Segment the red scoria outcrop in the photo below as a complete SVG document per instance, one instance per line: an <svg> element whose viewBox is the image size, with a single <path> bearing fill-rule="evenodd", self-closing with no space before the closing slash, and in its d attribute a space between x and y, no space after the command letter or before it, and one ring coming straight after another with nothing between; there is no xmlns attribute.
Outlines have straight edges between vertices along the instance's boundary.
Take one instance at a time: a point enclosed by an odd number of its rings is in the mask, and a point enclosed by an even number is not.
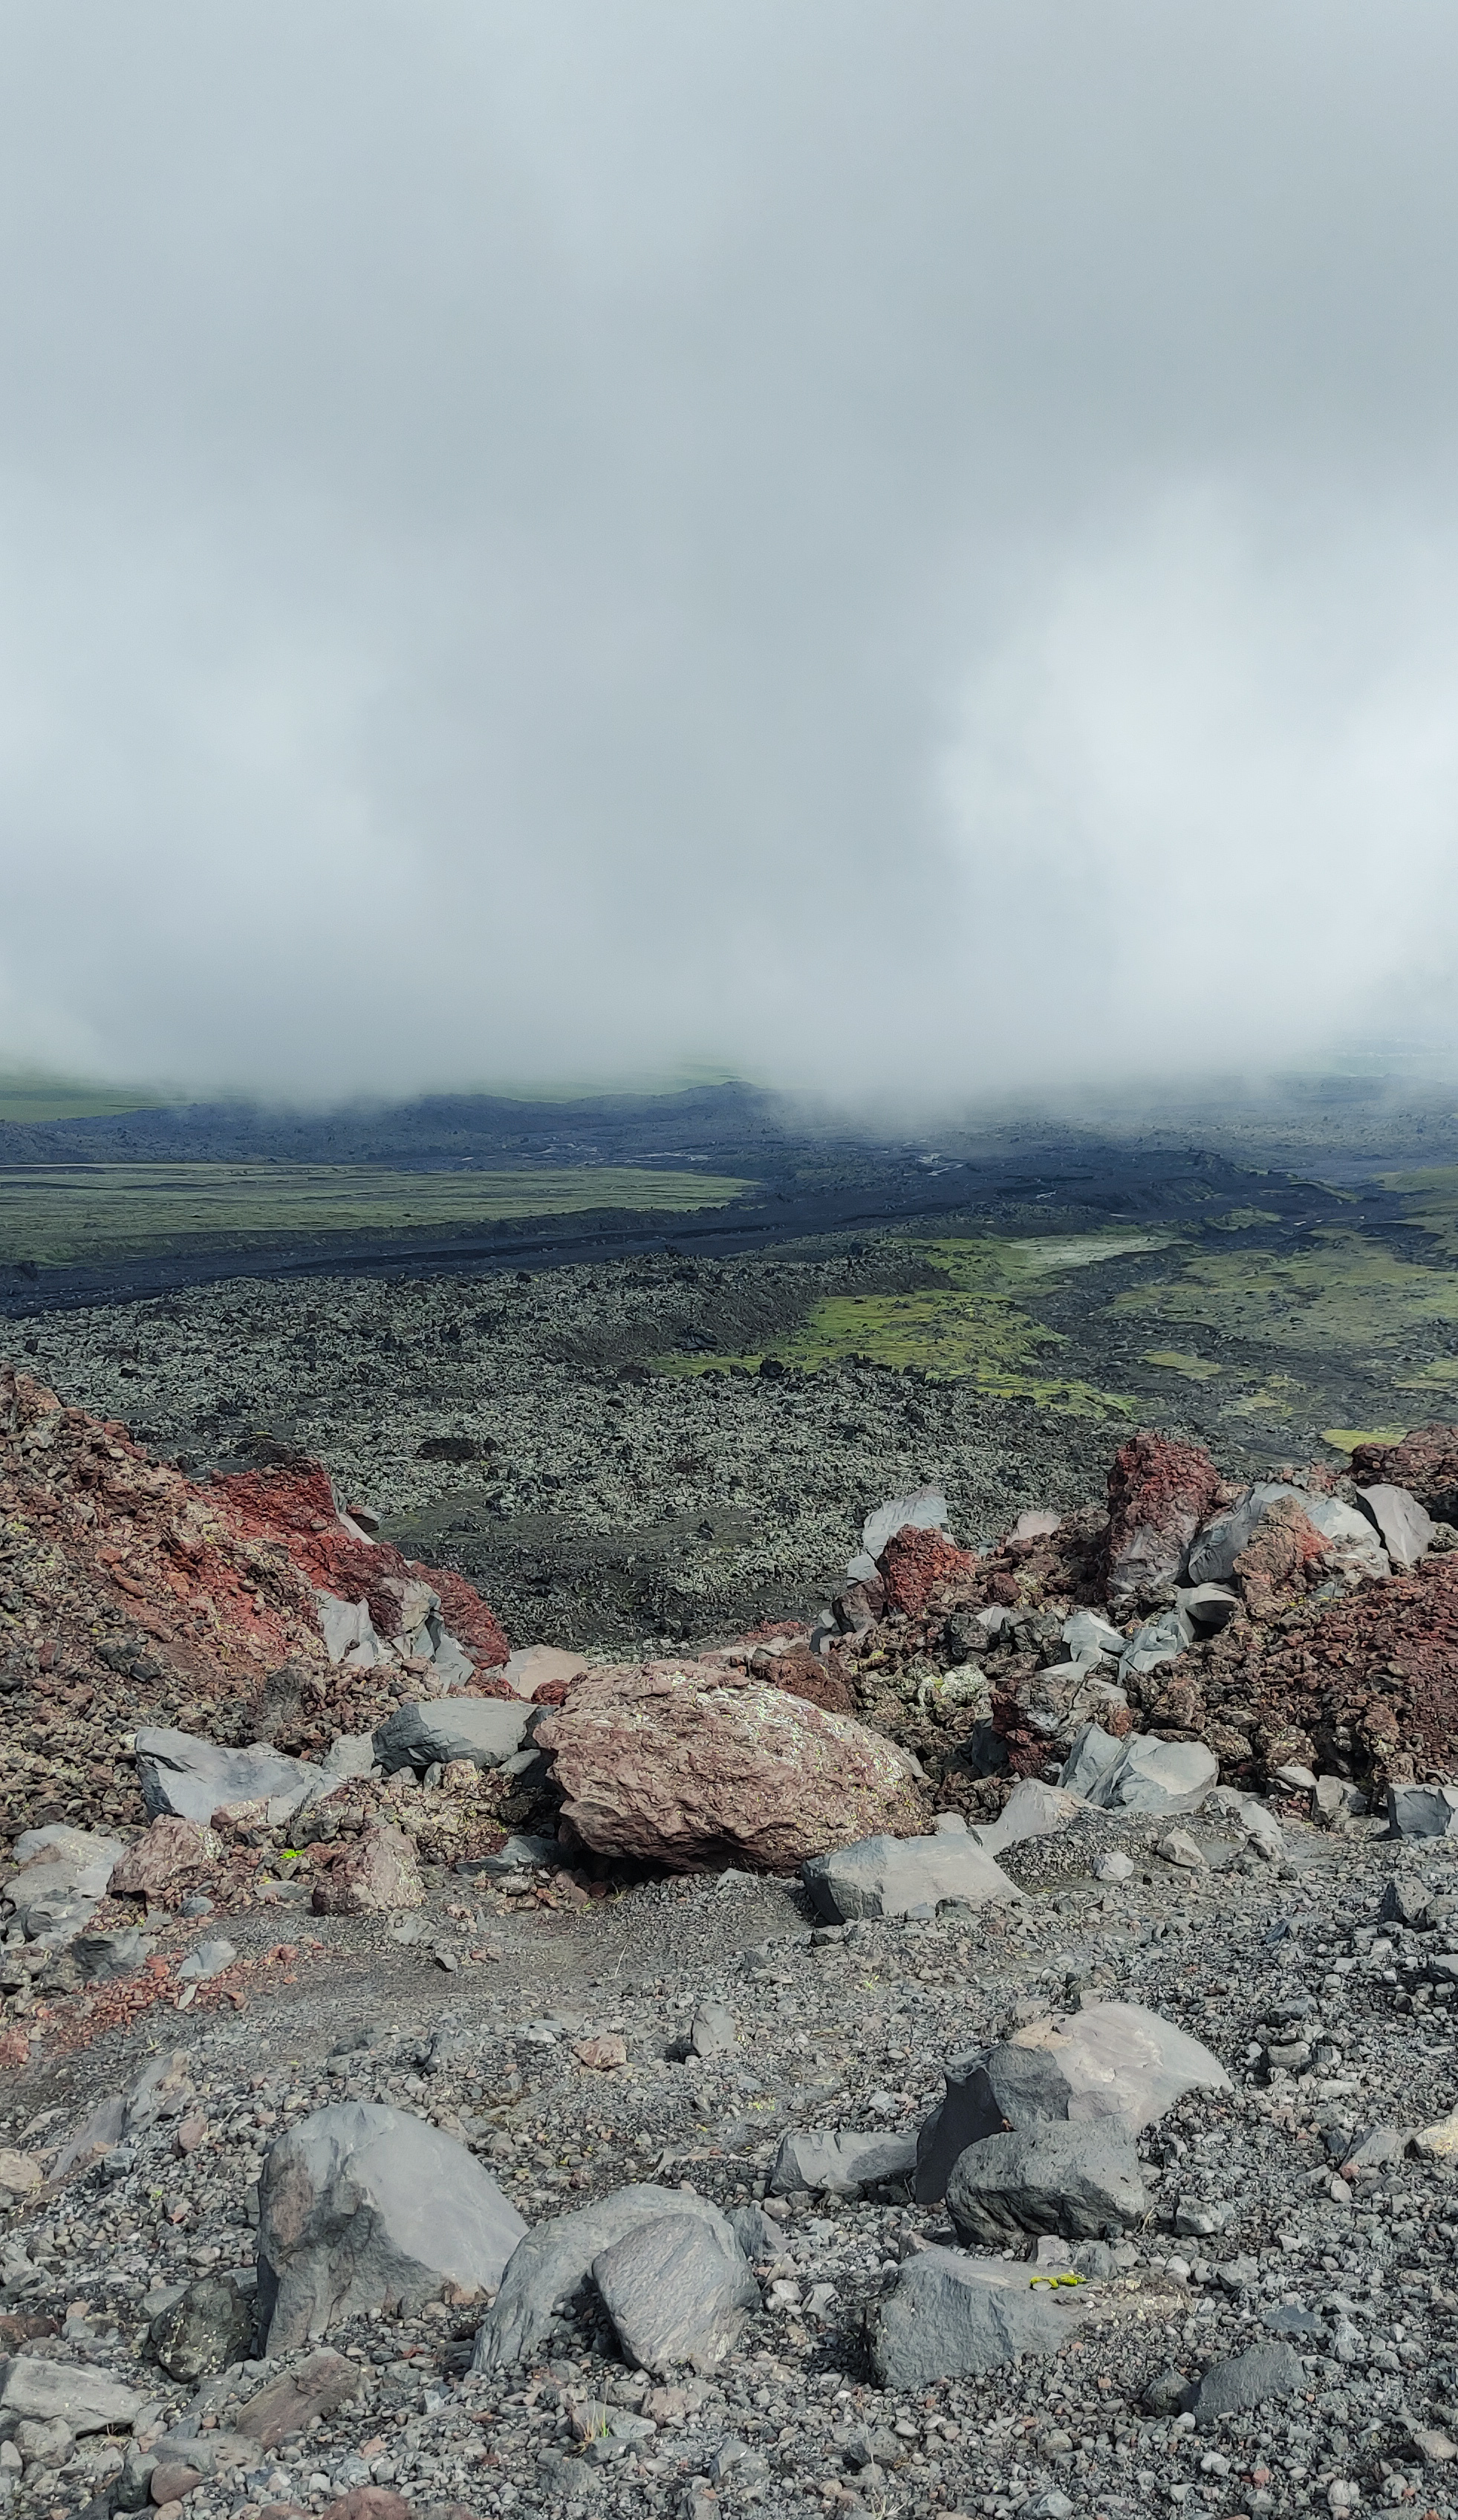
<svg viewBox="0 0 1458 2520"><path fill-rule="evenodd" d="M1203 1518L1223 1494L1219 1471L1204 1449L1142 1429L1119 1448L1109 1474L1108 1582L1110 1602L1122 1604L1170 1585L1176 1577L1184 1552Z"/></svg>
<svg viewBox="0 0 1458 2520"><path fill-rule="evenodd" d="M920 1616L934 1596L954 1588L964 1589L976 1568L975 1556L956 1548L942 1532L908 1524L891 1536L876 1563L880 1572L886 1607L911 1617Z"/></svg>
<svg viewBox="0 0 1458 2520"><path fill-rule="evenodd" d="M1429 1421L1410 1431L1396 1444L1366 1443L1356 1446L1351 1457L1351 1475L1359 1486L1388 1484L1409 1490L1429 1513L1450 1523L1458 1518L1458 1426L1440 1421Z"/></svg>
<svg viewBox="0 0 1458 2520"><path fill-rule="evenodd" d="M141 1724L176 1725L231 1746L265 1736L291 1753L319 1756L339 1732L369 1730L391 1711L405 1665L398 1660L364 1671L331 1665L320 1627L315 1588L368 1600L376 1633L398 1636L406 1586L426 1585L440 1597L446 1623L477 1664L477 1693L508 1694L491 1668L507 1659L507 1642L486 1604L463 1581L356 1537L337 1516L327 1474L317 1462L200 1485L149 1457L120 1424L66 1406L37 1378L0 1364L0 1704L7 1718L0 1740L0 1833L59 1821L84 1825L144 1818L123 1743Z"/></svg>

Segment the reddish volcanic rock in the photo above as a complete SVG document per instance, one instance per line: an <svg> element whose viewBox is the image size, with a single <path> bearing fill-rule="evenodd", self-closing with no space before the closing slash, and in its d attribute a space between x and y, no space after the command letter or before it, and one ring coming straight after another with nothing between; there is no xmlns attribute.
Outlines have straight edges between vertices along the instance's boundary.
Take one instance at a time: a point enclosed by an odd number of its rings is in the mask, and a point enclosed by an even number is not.
<svg viewBox="0 0 1458 2520"><path fill-rule="evenodd" d="M202 1486L148 1457L119 1424L66 1406L37 1378L0 1364L0 1503L13 1577L24 1592L35 1625L9 1644L12 1666L33 1702L26 1721L0 1742L0 1834L62 1820L77 1825L144 1820L139 1791L116 1742L140 1721L196 1732L229 1747L268 1736L289 1754L319 1757L337 1733L370 1731L394 1708L401 1666L394 1662L364 1671L330 1664L320 1626L315 1587L368 1600L386 1634L398 1633L404 1585L423 1582L440 1596L446 1624L481 1665L506 1660L507 1642L489 1609L464 1581L353 1537L338 1518L324 1469L309 1461ZM479 1693L505 1693L506 1685L488 1674L474 1684Z"/></svg>
<svg viewBox="0 0 1458 2520"><path fill-rule="evenodd" d="M1372 1443L1357 1445L1351 1456L1351 1475L1360 1486L1388 1484L1408 1489L1431 1514L1443 1521L1458 1520L1458 1426L1435 1420L1411 1430L1395 1445Z"/></svg>
<svg viewBox="0 0 1458 2520"><path fill-rule="evenodd" d="M1315 1528L1295 1497L1277 1498L1263 1512L1250 1543L1234 1559L1233 1575L1253 1619L1269 1620L1281 1606L1303 1594L1309 1582L1320 1579L1327 1544L1321 1533Z"/></svg>
<svg viewBox="0 0 1458 2520"><path fill-rule="evenodd" d="M792 1869L808 1857L876 1832L912 1833L924 1818L911 1764L888 1739L731 1666L692 1662L598 1667L577 1684L566 1706L538 1725L537 1744L554 1758L556 1782L566 1797L562 1819L591 1849L694 1870L730 1863L775 1871Z"/></svg>
<svg viewBox="0 0 1458 2520"><path fill-rule="evenodd" d="M920 1616L934 1593L950 1586L965 1587L977 1567L974 1555L959 1550L938 1531L907 1525L892 1536L876 1562L880 1571L887 1608L913 1617Z"/></svg>
<svg viewBox="0 0 1458 2520"><path fill-rule="evenodd" d="M391 1641L401 1633L403 1586L412 1581L425 1582L440 1598L444 1623L478 1663L492 1669L507 1662L508 1641L491 1611L463 1576L411 1561L388 1543L361 1539L345 1528L335 1508L329 1476L320 1462L304 1460L283 1467L215 1477L208 1492L220 1501L233 1529L249 1537L281 1541L314 1587L349 1601L366 1600L376 1635Z"/></svg>
<svg viewBox="0 0 1458 2520"><path fill-rule="evenodd" d="M1219 1498L1222 1483L1215 1463L1202 1447L1173 1441L1143 1429L1126 1442L1116 1455L1108 1479L1110 1518L1106 1545L1110 1602L1121 1605L1175 1580L1183 1553L1203 1518Z"/></svg>
<svg viewBox="0 0 1458 2520"><path fill-rule="evenodd" d="M424 1894L414 1846L403 1832L385 1824L368 1827L358 1839L333 1850L314 1850L324 1873L313 1890L312 1905L316 1913L345 1915L388 1912L422 1905Z"/></svg>
<svg viewBox="0 0 1458 2520"><path fill-rule="evenodd" d="M1298 1730L1307 1736L1321 1765L1347 1760L1355 1775L1382 1782L1417 1774L1450 1776L1458 1769L1458 1552L1427 1559L1414 1572L1367 1585L1284 1634L1267 1632L1261 1650L1257 1639L1243 1672L1231 1671L1261 1717L1260 1731L1271 1743Z"/></svg>
<svg viewBox="0 0 1458 2520"><path fill-rule="evenodd" d="M858 1711L855 1694L843 1675L828 1668L816 1654L806 1651L777 1655L755 1655L750 1666L752 1676L830 1712L854 1717Z"/></svg>
<svg viewBox="0 0 1458 2520"><path fill-rule="evenodd" d="M166 1815L155 1819L144 1835L117 1861L108 1885L112 1895L159 1897L212 1868L222 1859L222 1842L210 1827L184 1818Z"/></svg>

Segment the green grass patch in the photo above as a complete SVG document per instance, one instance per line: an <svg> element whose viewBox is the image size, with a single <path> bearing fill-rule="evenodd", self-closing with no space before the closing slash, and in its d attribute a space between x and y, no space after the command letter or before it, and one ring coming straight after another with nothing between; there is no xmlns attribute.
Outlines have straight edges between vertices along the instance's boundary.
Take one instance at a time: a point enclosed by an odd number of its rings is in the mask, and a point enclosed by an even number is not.
<svg viewBox="0 0 1458 2520"><path fill-rule="evenodd" d="M1145 1350L1143 1361L1158 1368L1173 1372L1187 1378L1201 1381L1217 1378L1222 1371L1219 1365L1191 1353L1174 1350Z"/></svg>
<svg viewBox="0 0 1458 2520"><path fill-rule="evenodd" d="M364 1166L258 1165L199 1162L0 1168L0 1257L58 1266L97 1257L265 1248L282 1240L324 1236L459 1231L508 1220L599 1211L676 1213L727 1205L755 1185L738 1179L639 1167L540 1168L508 1172L416 1173Z"/></svg>
<svg viewBox="0 0 1458 2520"><path fill-rule="evenodd" d="M79 1080L23 1072L0 1072L0 1122L36 1126L68 1119L110 1116L143 1109L166 1107L172 1098L136 1089L99 1087Z"/></svg>
<svg viewBox="0 0 1458 2520"><path fill-rule="evenodd" d="M1343 1228L1319 1228L1304 1248L1279 1255L1259 1250L1192 1253L1177 1277L1162 1278L1117 1296L1112 1311L1174 1324L1207 1327L1274 1352L1363 1356L1390 1368L1410 1341L1458 1324L1458 1275L1394 1256L1382 1242Z"/></svg>
<svg viewBox="0 0 1458 2520"><path fill-rule="evenodd" d="M1282 1221L1279 1213L1249 1207L1228 1210L1223 1216L1209 1218L1207 1222L1211 1230L1225 1232L1243 1231L1278 1224Z"/></svg>
<svg viewBox="0 0 1458 2520"><path fill-rule="evenodd" d="M1400 1441L1407 1430L1403 1428L1367 1429L1363 1430L1328 1428L1320 1430L1322 1441L1338 1451L1349 1455L1361 1444L1389 1444Z"/></svg>
<svg viewBox="0 0 1458 2520"><path fill-rule="evenodd" d="M1125 1418L1136 1413L1134 1400L1103 1390L1083 1379L1048 1372L1047 1364L1070 1341L1038 1322L1018 1297L1034 1281L1046 1281L1054 1268L1081 1267L1135 1249L1164 1247L1171 1237L1084 1237L1051 1240L943 1239L907 1241L906 1251L938 1268L948 1283L907 1293L829 1297L816 1306L802 1325L767 1351L730 1357L668 1356L656 1361L659 1372L684 1377L741 1366L757 1372L764 1354L810 1372L857 1356L889 1368L914 1368L938 1380L964 1379L994 1396L1022 1396L1068 1416ZM1055 1247L1063 1254L1056 1263L1048 1256Z"/></svg>

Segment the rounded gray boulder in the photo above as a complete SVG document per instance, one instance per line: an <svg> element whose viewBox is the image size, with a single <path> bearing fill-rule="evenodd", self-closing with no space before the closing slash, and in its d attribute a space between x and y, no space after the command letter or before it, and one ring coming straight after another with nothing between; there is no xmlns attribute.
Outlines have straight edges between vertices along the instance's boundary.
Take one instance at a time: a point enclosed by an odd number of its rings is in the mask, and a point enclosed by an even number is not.
<svg viewBox="0 0 1458 2520"><path fill-rule="evenodd" d="M268 2152L261 2177L258 2264L259 2323L271 2355L287 2352L325 2334L337 2321L373 2307L417 2309L450 2283L465 2294L496 2288L527 2227L508 2198L463 2145L422 2120L380 2104L349 2102L326 2106L281 2136Z"/></svg>

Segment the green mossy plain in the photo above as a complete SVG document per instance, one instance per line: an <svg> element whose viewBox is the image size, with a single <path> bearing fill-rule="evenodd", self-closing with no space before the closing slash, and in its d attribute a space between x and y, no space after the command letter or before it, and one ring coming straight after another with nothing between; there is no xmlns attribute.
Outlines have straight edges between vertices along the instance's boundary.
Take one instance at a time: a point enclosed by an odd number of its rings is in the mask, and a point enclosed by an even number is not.
<svg viewBox="0 0 1458 2520"><path fill-rule="evenodd" d="M684 1213L728 1205L754 1185L739 1179L676 1170L620 1166L419 1173L367 1166L138 1162L0 1169L0 1253L8 1260L57 1266L99 1258L169 1252L261 1249L302 1237L464 1229L501 1221L590 1212Z"/></svg>

